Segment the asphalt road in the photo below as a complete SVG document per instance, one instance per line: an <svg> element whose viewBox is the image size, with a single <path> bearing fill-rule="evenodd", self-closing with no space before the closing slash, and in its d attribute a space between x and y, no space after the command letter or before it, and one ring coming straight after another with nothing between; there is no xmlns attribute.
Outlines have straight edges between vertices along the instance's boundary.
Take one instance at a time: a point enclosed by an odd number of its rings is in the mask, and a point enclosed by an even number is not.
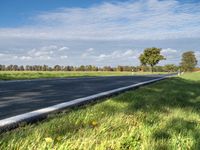
<svg viewBox="0 0 200 150"><path fill-rule="evenodd" d="M126 76L104 77L95 77L81 78L59 79L49 79L17 81L0 81L0 120L10 117L28 112L50 106L64 102L70 101L75 99L84 97L114 89L139 83L141 82L159 78L165 75L157 75L153 76Z"/></svg>

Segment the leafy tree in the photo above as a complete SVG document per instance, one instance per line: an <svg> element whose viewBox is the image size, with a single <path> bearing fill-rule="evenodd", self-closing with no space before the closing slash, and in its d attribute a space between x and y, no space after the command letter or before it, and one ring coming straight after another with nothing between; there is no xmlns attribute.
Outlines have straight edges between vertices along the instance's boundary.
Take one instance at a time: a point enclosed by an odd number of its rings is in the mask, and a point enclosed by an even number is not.
<svg viewBox="0 0 200 150"><path fill-rule="evenodd" d="M25 70L23 65L21 65L18 69L18 71L24 71Z"/></svg>
<svg viewBox="0 0 200 150"><path fill-rule="evenodd" d="M117 66L117 71L118 71L122 72L123 70L123 66Z"/></svg>
<svg viewBox="0 0 200 150"><path fill-rule="evenodd" d="M113 68L109 66L104 66L103 69L103 71L113 71Z"/></svg>
<svg viewBox="0 0 200 150"><path fill-rule="evenodd" d="M61 66L59 65L55 65L54 68L55 71L61 71Z"/></svg>
<svg viewBox="0 0 200 150"><path fill-rule="evenodd" d="M142 65L147 66L145 65L150 65L151 69L151 72L153 72L153 67L157 64L160 62L158 61L165 60L164 56L160 54L161 50L160 48L153 47L151 48L146 48L143 53L144 54L141 54L139 58Z"/></svg>
<svg viewBox="0 0 200 150"><path fill-rule="evenodd" d="M83 65L81 65L78 70L81 71L86 71L86 67Z"/></svg>
<svg viewBox="0 0 200 150"><path fill-rule="evenodd" d="M181 67L182 70L188 72L189 71L193 71L195 67L197 64L197 60L193 51L190 51L186 52L182 54Z"/></svg>

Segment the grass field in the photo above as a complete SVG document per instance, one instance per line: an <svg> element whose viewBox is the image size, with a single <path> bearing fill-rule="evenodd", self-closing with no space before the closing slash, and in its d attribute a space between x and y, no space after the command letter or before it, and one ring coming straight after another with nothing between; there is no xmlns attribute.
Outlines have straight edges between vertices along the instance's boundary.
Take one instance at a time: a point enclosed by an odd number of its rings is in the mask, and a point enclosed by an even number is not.
<svg viewBox="0 0 200 150"><path fill-rule="evenodd" d="M176 77L161 81L157 83L146 86L133 91L130 91L97 104L93 104L72 110L66 113L51 116L47 119L39 123L25 126L9 132L0 135L0 149L4 150L39 149L44 149L69 150L74 149L92 150L96 149L101 150L116 150L120 149L125 150L141 150L139 149L149 150L176 149L185 150L193 149L200 150L200 73L189 73L180 77Z"/></svg>
<svg viewBox="0 0 200 150"><path fill-rule="evenodd" d="M0 71L0 80L5 80L22 79L29 79L46 78L55 78L72 77L81 77L98 76L117 76L128 75L132 75L132 73L130 72L108 72L104 71L98 72L91 72L85 71L87 72L81 71L83 72L73 71L66 72L60 71ZM151 74L151 72L135 72L134 75L138 75ZM156 72L153 74L163 74L166 72Z"/></svg>

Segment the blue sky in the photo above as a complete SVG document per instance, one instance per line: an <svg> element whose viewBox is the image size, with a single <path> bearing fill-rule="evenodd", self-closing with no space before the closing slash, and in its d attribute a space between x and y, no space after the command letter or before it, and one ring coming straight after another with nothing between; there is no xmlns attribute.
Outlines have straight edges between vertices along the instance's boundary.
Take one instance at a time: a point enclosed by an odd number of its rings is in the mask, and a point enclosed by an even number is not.
<svg viewBox="0 0 200 150"><path fill-rule="evenodd" d="M83 1L79 0L27 0L3 0L1 1L0 10L1 10L0 25L2 27L14 27L30 23L32 22L28 19L32 16L34 17L34 15L44 11L51 11L60 8L73 8L77 7L82 8L86 8L91 7L91 6L100 4L104 2L116 2L116 0L87 0ZM126 1L124 0L118 0L121 2Z"/></svg>
<svg viewBox="0 0 200 150"><path fill-rule="evenodd" d="M124 0L117 1L109 0L31 0L2 0L0 3L0 56L1 64L8 64L12 63L19 64L44 64L53 65L57 64L64 65L71 65L92 64L100 66L109 65L113 66L120 65L139 65L138 57L144 48L154 46L163 48L162 53L168 59L160 63L160 65L171 63L179 64L182 52L189 50L193 50L200 62L200 2L193 0L175 1L177 0L132 0L128 1Z"/></svg>

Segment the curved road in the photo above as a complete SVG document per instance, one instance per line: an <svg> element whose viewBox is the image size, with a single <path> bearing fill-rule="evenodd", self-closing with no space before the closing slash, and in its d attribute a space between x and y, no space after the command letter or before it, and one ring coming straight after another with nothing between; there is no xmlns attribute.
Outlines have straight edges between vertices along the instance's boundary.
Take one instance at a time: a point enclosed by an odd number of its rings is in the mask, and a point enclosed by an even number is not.
<svg viewBox="0 0 200 150"><path fill-rule="evenodd" d="M70 101L75 99L84 97L114 89L131 85L150 80L160 78L166 75L155 75L153 76L123 76L101 77L94 77L78 78L46 79L33 80L15 81L0 81L0 120L17 115L29 112L34 110L43 108L58 104L64 102Z"/></svg>

